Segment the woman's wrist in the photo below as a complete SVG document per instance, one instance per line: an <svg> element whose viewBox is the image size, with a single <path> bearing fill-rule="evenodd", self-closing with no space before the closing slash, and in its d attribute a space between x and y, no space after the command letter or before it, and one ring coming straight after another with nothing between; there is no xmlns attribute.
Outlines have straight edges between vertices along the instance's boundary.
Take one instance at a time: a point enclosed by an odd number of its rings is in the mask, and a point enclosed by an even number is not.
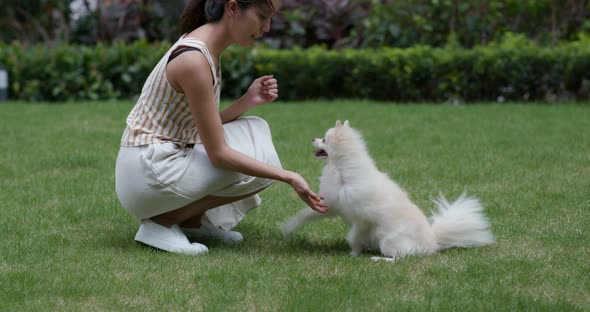
<svg viewBox="0 0 590 312"><path fill-rule="evenodd" d="M220 114L223 123L226 123L234 120L237 119L245 113L251 108L247 103L243 98L241 98L237 99L232 105L223 110Z"/></svg>
<svg viewBox="0 0 590 312"><path fill-rule="evenodd" d="M245 110L247 110L253 107L253 101L250 99L249 98L247 94L245 94L241 96L236 102L237 105Z"/></svg>
<svg viewBox="0 0 590 312"><path fill-rule="evenodd" d="M282 182L284 182L290 184L293 180L293 172L283 169L281 173L280 174L279 180Z"/></svg>

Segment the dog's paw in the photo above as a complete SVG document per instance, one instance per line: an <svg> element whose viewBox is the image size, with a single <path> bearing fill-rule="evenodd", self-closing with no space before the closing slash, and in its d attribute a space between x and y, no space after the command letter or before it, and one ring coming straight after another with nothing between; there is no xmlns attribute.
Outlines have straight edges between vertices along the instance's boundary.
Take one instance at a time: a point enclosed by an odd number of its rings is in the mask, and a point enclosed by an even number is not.
<svg viewBox="0 0 590 312"><path fill-rule="evenodd" d="M360 252L361 251L351 251L350 250L349 255L355 257L359 256Z"/></svg>
<svg viewBox="0 0 590 312"><path fill-rule="evenodd" d="M288 222L290 221L283 223L281 226L281 232L283 236L288 236L293 233L296 229L297 227L295 223L293 222Z"/></svg>
<svg viewBox="0 0 590 312"><path fill-rule="evenodd" d="M397 259L396 258L388 257L381 257L373 256L375 257L371 257L371 261L372 260L376 262L378 261L393 262Z"/></svg>

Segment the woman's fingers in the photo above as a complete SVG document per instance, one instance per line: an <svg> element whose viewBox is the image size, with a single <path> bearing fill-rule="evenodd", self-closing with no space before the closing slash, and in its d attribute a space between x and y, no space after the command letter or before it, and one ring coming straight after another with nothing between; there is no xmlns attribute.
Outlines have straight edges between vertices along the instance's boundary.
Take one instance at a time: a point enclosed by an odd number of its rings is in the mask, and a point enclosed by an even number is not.
<svg viewBox="0 0 590 312"><path fill-rule="evenodd" d="M271 89L270 88L268 89L264 88L266 89L263 89L263 92L267 94L270 93L278 93L278 89L277 88Z"/></svg>
<svg viewBox="0 0 590 312"><path fill-rule="evenodd" d="M263 89L266 90L278 90L278 85L276 84L272 84L274 85L264 86Z"/></svg>
<svg viewBox="0 0 590 312"><path fill-rule="evenodd" d="M269 91L264 91L264 96L266 97L267 101L271 102L277 99L279 96L277 91L272 91L273 90Z"/></svg>
<svg viewBox="0 0 590 312"><path fill-rule="evenodd" d="M277 80L273 78L274 79L270 79L263 82L263 85L266 87L270 87L275 86L273 87L278 87L278 82Z"/></svg>
<svg viewBox="0 0 590 312"><path fill-rule="evenodd" d="M293 180L290 182L292 186L301 199L311 208L319 212L324 213L328 211L328 207L324 204L321 203L322 197L321 197L310 189L306 181L297 173L293 173Z"/></svg>
<svg viewBox="0 0 590 312"><path fill-rule="evenodd" d="M262 82L262 85L263 89L278 89L278 83L276 79L272 78Z"/></svg>
<svg viewBox="0 0 590 312"><path fill-rule="evenodd" d="M310 207L311 208L319 212L323 213L327 212L328 208L326 205L321 203L321 200L324 199L312 191L308 189L306 190L305 191L306 195L305 193L304 199Z"/></svg>
<svg viewBox="0 0 590 312"><path fill-rule="evenodd" d="M278 84L276 79L271 76L264 76L262 81L262 90L263 94L267 95L272 99L270 100L274 100L279 97L278 96Z"/></svg>
<svg viewBox="0 0 590 312"><path fill-rule="evenodd" d="M311 190L310 189L306 189L305 191L306 195L315 200L316 202L320 202L322 198Z"/></svg>
<svg viewBox="0 0 590 312"><path fill-rule="evenodd" d="M328 211L328 207L327 206L316 201L310 198L309 197L309 201L308 205L313 209L321 213L324 213Z"/></svg>
<svg viewBox="0 0 590 312"><path fill-rule="evenodd" d="M273 84L277 84L277 80L271 75L266 75L268 76L263 76L257 79L259 83L263 86L265 86Z"/></svg>

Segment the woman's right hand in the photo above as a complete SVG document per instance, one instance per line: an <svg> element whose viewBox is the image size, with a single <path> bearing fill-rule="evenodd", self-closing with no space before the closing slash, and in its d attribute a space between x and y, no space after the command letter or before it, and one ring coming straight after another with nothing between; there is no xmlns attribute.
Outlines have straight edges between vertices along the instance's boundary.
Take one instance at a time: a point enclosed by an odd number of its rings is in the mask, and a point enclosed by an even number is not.
<svg viewBox="0 0 590 312"><path fill-rule="evenodd" d="M321 203L322 198L311 190L303 177L297 173L293 172L290 172L289 178L287 181L296 192L303 201L306 202L309 207L321 213L326 213L329 207Z"/></svg>

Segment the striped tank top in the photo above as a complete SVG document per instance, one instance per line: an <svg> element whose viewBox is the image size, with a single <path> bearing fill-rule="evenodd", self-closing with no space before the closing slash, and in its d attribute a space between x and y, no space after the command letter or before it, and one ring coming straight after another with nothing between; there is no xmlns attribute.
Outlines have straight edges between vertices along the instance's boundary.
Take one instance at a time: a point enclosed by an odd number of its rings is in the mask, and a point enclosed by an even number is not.
<svg viewBox="0 0 590 312"><path fill-rule="evenodd" d="M193 38L186 38L182 37L171 47L158 63L148 77L142 89L141 95L126 120L126 127L121 142L121 146L138 146L161 142L171 141L183 144L194 144L199 143L197 129L194 123L189 106L184 94L176 91L169 83L166 76L166 65L171 54L179 47L191 47L199 49L205 56L210 66L213 77L214 89L218 109L219 107L221 84L221 72L220 68L216 70L213 60L204 42Z"/></svg>

